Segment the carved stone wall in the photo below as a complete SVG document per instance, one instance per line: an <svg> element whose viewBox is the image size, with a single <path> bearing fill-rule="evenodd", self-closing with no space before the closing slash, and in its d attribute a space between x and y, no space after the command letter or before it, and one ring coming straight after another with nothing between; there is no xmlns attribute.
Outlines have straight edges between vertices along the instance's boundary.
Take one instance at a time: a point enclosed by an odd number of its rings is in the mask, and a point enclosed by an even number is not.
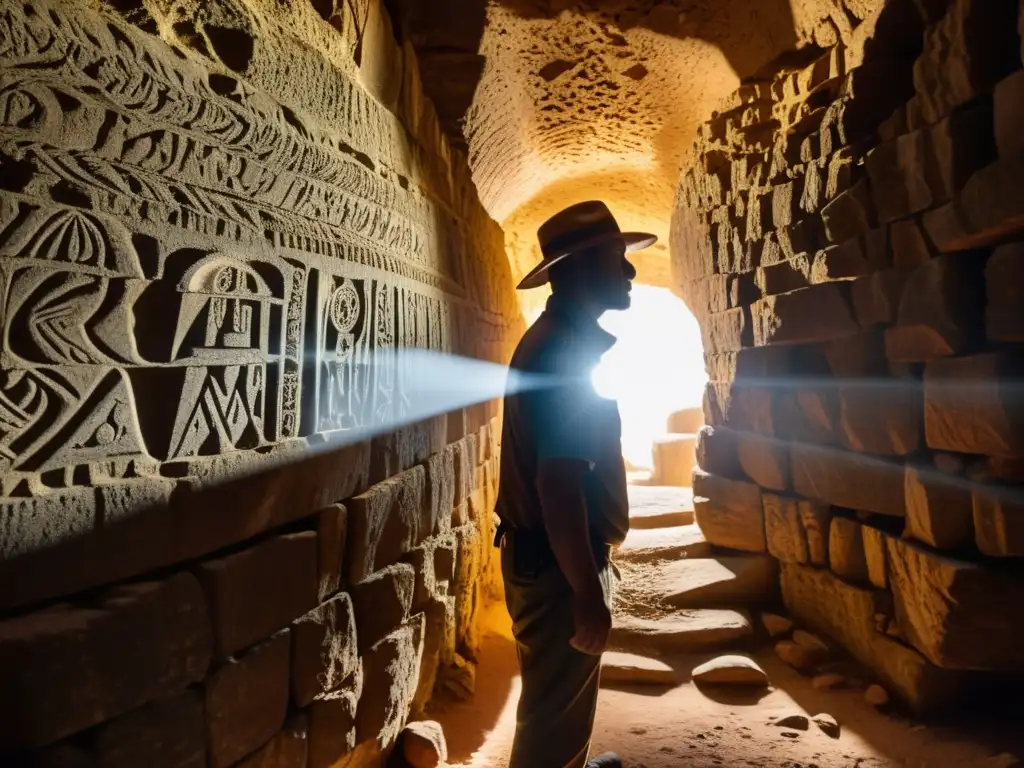
<svg viewBox="0 0 1024 768"><path fill-rule="evenodd" d="M370 764L439 682L471 687L477 601L494 570L488 545L496 475L496 409L490 403L435 417L339 450L321 450L357 430L408 419L407 367L371 365L401 348L418 348L503 362L519 321L501 231L480 206L463 154L451 150L422 88L412 47L399 47L378 0L332 3L261 0L86 2L30 0L0 7L0 604L0 666L14 675L2 686L0 756L28 749L47 765L295 765Z"/></svg>
<svg viewBox="0 0 1024 768"><path fill-rule="evenodd" d="M748 519L765 527L764 548L781 561L782 594L797 618L838 640L914 707L924 710L964 703L965 685L990 697L993 685L1024 669L1019 643L1024 582L1021 506L1024 495L1020 298L1024 204L1020 182L1024 153L1019 122L1024 98L1019 2L891 0L854 31L860 44L835 46L806 68L784 69L771 79L749 82L700 130L695 163L681 179L673 225L673 280L702 322L709 379L695 490L708 489L705 520L731 512L716 506L714 475L750 484Z"/></svg>

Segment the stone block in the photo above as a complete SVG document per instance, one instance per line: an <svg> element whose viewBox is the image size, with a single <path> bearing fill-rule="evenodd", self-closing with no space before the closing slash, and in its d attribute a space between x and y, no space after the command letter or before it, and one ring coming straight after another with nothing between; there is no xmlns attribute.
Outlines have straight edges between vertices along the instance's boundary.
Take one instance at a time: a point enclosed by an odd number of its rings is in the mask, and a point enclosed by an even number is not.
<svg viewBox="0 0 1024 768"><path fill-rule="evenodd" d="M752 329L749 315L750 311L745 307L741 307L727 311L709 315L704 319L701 326L703 348L710 352L718 352L737 351L746 346L752 346Z"/></svg>
<svg viewBox="0 0 1024 768"><path fill-rule="evenodd" d="M473 525L466 525L456 530L456 543L455 574L448 591L456 597L456 645L463 655L477 653L479 642L479 628L476 620L480 597L481 575L485 549L491 542L484 541L477 527Z"/></svg>
<svg viewBox="0 0 1024 768"><path fill-rule="evenodd" d="M932 361L925 366L924 379L926 443L933 449L996 456L1014 457L1024 455L1024 400L1020 395L1021 380L1024 376L1024 358L1009 351Z"/></svg>
<svg viewBox="0 0 1024 768"><path fill-rule="evenodd" d="M1015 3L993 3L953 0L946 15L926 32L923 52L914 65L914 84L924 119L930 124L935 123L958 107L988 93L998 81L1020 66L1020 42L1016 31L1018 10Z"/></svg>
<svg viewBox="0 0 1024 768"><path fill-rule="evenodd" d="M806 254L800 254L790 259L767 266L759 267L756 271L756 283L763 295L774 295L791 291L808 286L810 282L812 259Z"/></svg>
<svg viewBox="0 0 1024 768"><path fill-rule="evenodd" d="M892 323L897 317L899 303L907 277L907 272L895 269L887 269L873 274L857 278L851 281L851 297L855 315L859 325L866 328L875 325L886 325Z"/></svg>
<svg viewBox="0 0 1024 768"><path fill-rule="evenodd" d="M810 564L818 566L829 566L829 555L828 551L832 510L830 506L812 501L802 499L798 501L797 509L800 520L808 542L808 553Z"/></svg>
<svg viewBox="0 0 1024 768"><path fill-rule="evenodd" d="M807 536L801 517L799 506L802 502L798 499L765 493L763 497L764 517L768 552L779 561L807 564L810 559Z"/></svg>
<svg viewBox="0 0 1024 768"><path fill-rule="evenodd" d="M424 499L426 472L422 466L417 466L379 484L347 503L349 525L346 557L348 584L354 584L364 580L376 571L396 562L406 553L429 535L430 521L424 513ZM458 444L464 448L455 452L457 479L459 476L459 457L468 454L475 458L475 434L471 434ZM463 472L475 477L475 460L472 473ZM456 481L456 493L458 497L460 485Z"/></svg>
<svg viewBox="0 0 1024 768"><path fill-rule="evenodd" d="M858 330L850 308L848 287L841 283L823 283L776 296L769 296L756 302L751 308L755 345L806 343L825 341L850 335Z"/></svg>
<svg viewBox="0 0 1024 768"><path fill-rule="evenodd" d="M848 240L841 244L832 246L816 253L810 271L810 278L812 283L821 283L836 280L843 280L868 274L872 272L874 268L868 262L863 249L862 239L858 237ZM888 266L883 264L879 268Z"/></svg>
<svg viewBox="0 0 1024 768"><path fill-rule="evenodd" d="M849 509L863 510L880 514L903 516L905 508L903 484L903 465L861 454L806 444L793 444L790 449L794 488L800 495Z"/></svg>
<svg viewBox="0 0 1024 768"><path fill-rule="evenodd" d="M781 569L781 586L784 603L792 616L815 631L835 639L858 660L881 676L886 685L918 714L928 714L942 711L961 703L964 681L961 676L936 667L914 650L876 631L874 622L875 600L872 590L848 584L830 572L790 563L783 563Z"/></svg>
<svg viewBox="0 0 1024 768"><path fill-rule="evenodd" d="M477 451L476 444L477 434L469 434L463 439L447 448L453 452L453 464L455 476L454 489L454 503L459 504L466 500L470 494L478 485L476 455Z"/></svg>
<svg viewBox="0 0 1024 768"><path fill-rule="evenodd" d="M202 697L192 689L174 695L158 699L104 724L91 733L92 759L87 765L111 768L206 768L205 726Z"/></svg>
<svg viewBox="0 0 1024 768"><path fill-rule="evenodd" d="M894 362L922 362L939 357L946 357L967 352L980 343L984 336L985 286L984 279L985 259L982 254L968 252L938 256L921 265L910 274L903 291L899 307L898 326L885 332L887 357Z"/></svg>
<svg viewBox="0 0 1024 768"><path fill-rule="evenodd" d="M737 435L733 430L721 427L703 426L697 433L695 449L697 463L705 472L725 477L737 477L739 473L739 462L737 452Z"/></svg>
<svg viewBox="0 0 1024 768"><path fill-rule="evenodd" d="M912 269L928 261L932 256L930 247L926 241L920 225L916 219L907 219L893 222L890 227L890 234L893 257L893 266L899 269Z"/></svg>
<svg viewBox="0 0 1024 768"><path fill-rule="evenodd" d="M986 294L987 298L985 313L986 337L991 340L1014 342L1024 341L1024 312L1020 311L1024 303L1024 241L999 246L992 254L985 267Z"/></svg>
<svg viewBox="0 0 1024 768"><path fill-rule="evenodd" d="M867 154L866 161L874 203L880 221L889 222L904 218L927 209L933 204L933 196L925 175L927 159L927 134L919 130L899 137L894 141L879 145Z"/></svg>
<svg viewBox="0 0 1024 768"><path fill-rule="evenodd" d="M1024 70L1018 70L998 83L995 89L994 98L994 130L998 156L1002 158L1008 158L1024 155L1024 139L1020 127L1024 122Z"/></svg>
<svg viewBox="0 0 1024 768"><path fill-rule="evenodd" d="M676 486L688 486L690 482L690 474L696 462L696 435L669 435L664 437L656 439L652 447L654 470L654 477L658 484Z"/></svg>
<svg viewBox="0 0 1024 768"><path fill-rule="evenodd" d="M289 718L283 729L274 736L265 746L238 764L235 768L307 768L308 750L308 718L306 714L297 713Z"/></svg>
<svg viewBox="0 0 1024 768"><path fill-rule="evenodd" d="M227 768L268 742L284 725L288 705L289 687L290 632L285 630L265 642L252 648L239 657L226 660L204 683L205 712L207 727L209 765L213 768Z"/></svg>
<svg viewBox="0 0 1024 768"><path fill-rule="evenodd" d="M667 432L672 433L695 434L704 426L703 413L699 407L694 407L676 411L670 414L667 421Z"/></svg>
<svg viewBox="0 0 1024 768"><path fill-rule="evenodd" d="M857 583L865 583L869 581L867 564L861 530L863 526L856 520L841 516L835 516L831 519L829 539L829 564L832 571L846 580Z"/></svg>
<svg viewBox="0 0 1024 768"><path fill-rule="evenodd" d="M217 653L222 656L230 655L272 634L315 607L318 601L318 542L316 532L306 531L272 538L235 554L202 563L197 567L197 574L206 592L211 609Z"/></svg>
<svg viewBox="0 0 1024 768"><path fill-rule="evenodd" d="M958 549L969 544L973 537L971 492L963 479L947 476L934 469L907 465L905 479L906 509L906 523L905 536L940 549Z"/></svg>
<svg viewBox="0 0 1024 768"><path fill-rule="evenodd" d="M432 533L451 531L452 517L455 502L455 451L443 450L430 456L426 463L425 503L429 505L429 517L434 523ZM488 445L492 442L489 434Z"/></svg>
<svg viewBox="0 0 1024 768"><path fill-rule="evenodd" d="M1024 556L1024 494L1019 486L984 486L974 488L972 495L972 511L975 537L978 549L984 554L997 557Z"/></svg>
<svg viewBox="0 0 1024 768"><path fill-rule="evenodd" d="M839 421L846 445L856 451L882 455L901 456L914 453L920 445L923 415L923 399L920 386L916 379L885 378L858 379L837 386L839 402Z"/></svg>
<svg viewBox="0 0 1024 768"><path fill-rule="evenodd" d="M824 227L825 236L830 243L839 244L864 234L874 226L875 218L875 209L868 186L867 179L863 178L845 191L838 195L821 209L821 217Z"/></svg>
<svg viewBox="0 0 1024 768"><path fill-rule="evenodd" d="M867 578L871 585L879 589L886 589L888 585L886 543L888 536L885 532L878 528L868 524L863 524L860 531L863 542L867 573Z"/></svg>
<svg viewBox="0 0 1024 768"><path fill-rule="evenodd" d="M331 698L315 701L309 709L309 721L308 768L334 768L334 766L352 764L341 761L356 750L356 715L360 692L349 687L339 692Z"/></svg>
<svg viewBox="0 0 1024 768"><path fill-rule="evenodd" d="M908 641L935 665L947 669L972 670L1018 670L1024 667L1024 648L1018 640L1024 631L1024 612L1006 608L1021 605L1024 598L1024 580L1019 575L992 568L988 565L957 560L904 540L893 538L888 540L890 577L899 625Z"/></svg>
<svg viewBox="0 0 1024 768"><path fill-rule="evenodd" d="M709 543L731 549L754 552L762 552L766 550L763 509L760 488L750 483L732 480L696 470L693 475L695 520Z"/></svg>
<svg viewBox="0 0 1024 768"><path fill-rule="evenodd" d="M356 742L377 741L385 750L394 743L405 723L417 687L423 650L424 616L420 613L406 624L375 643L363 657L364 673L364 686L356 717Z"/></svg>
<svg viewBox="0 0 1024 768"><path fill-rule="evenodd" d="M341 588L347 528L347 511L342 504L334 504L318 512L316 523L318 554L317 560L318 568L318 600L322 602Z"/></svg>
<svg viewBox="0 0 1024 768"><path fill-rule="evenodd" d="M356 623L359 652L364 655L371 646L405 622L410 615L416 580L415 568L408 563L397 563L380 570L350 588Z"/></svg>
<svg viewBox="0 0 1024 768"><path fill-rule="evenodd" d="M0 721L0 753L38 747L83 730L202 679L209 665L213 642L207 605L201 587L192 575L183 572L162 581L136 583L110 588L95 598L87 609L63 604L0 622L0 665L4 670L4 683L0 688L0 711L10 714Z"/></svg>
<svg viewBox="0 0 1024 768"><path fill-rule="evenodd" d="M1024 188L1019 183L1024 167L1024 156L1001 159L987 166L974 174L965 186L954 206L956 217L955 225L945 223L945 228L934 233L929 229L930 236L940 250L946 252L993 246L1024 233Z"/></svg>
<svg viewBox="0 0 1024 768"><path fill-rule="evenodd" d="M831 374L838 379L869 379L888 374L888 362L885 355L883 334L879 328L870 327L852 336L837 341L829 342L824 345L824 353Z"/></svg>
<svg viewBox="0 0 1024 768"><path fill-rule="evenodd" d="M790 484L789 447L785 441L746 432L736 433L736 449L739 465L744 474L760 486L771 490L784 491L788 489Z"/></svg>
<svg viewBox="0 0 1024 768"><path fill-rule="evenodd" d="M954 198L974 173L995 160L997 155L993 119L993 104L987 100L955 111L930 129L928 147L930 151L928 162L929 183L936 203L944 203Z"/></svg>
<svg viewBox="0 0 1024 768"><path fill-rule="evenodd" d="M352 600L348 594L340 593L297 620L292 626L291 671L291 697L296 707L305 707L316 699L326 697L346 683L349 678L357 672L358 656L355 621Z"/></svg>

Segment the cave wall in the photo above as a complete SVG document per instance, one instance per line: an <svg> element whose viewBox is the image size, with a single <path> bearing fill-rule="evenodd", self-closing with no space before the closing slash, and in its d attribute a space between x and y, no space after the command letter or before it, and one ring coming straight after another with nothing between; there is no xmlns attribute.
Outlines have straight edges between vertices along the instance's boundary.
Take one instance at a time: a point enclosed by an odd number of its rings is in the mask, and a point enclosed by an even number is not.
<svg viewBox="0 0 1024 768"><path fill-rule="evenodd" d="M839 641L906 701L922 712L950 706L962 693L1024 669L1021 603L1024 599L1024 416L1021 381L1024 332L1019 301L1024 270L1024 144L1019 122L1024 106L1020 4L1015 0L891 0L852 31L856 44L838 44L804 67L781 67L773 76L743 83L727 106L703 125L694 146L695 162L681 176L672 228L673 284L701 320L709 379L694 482L698 518L713 544L766 550L781 562L781 593L794 616Z"/></svg>
<svg viewBox="0 0 1024 768"><path fill-rule="evenodd" d="M376 765L409 715L420 710L438 685L471 692L478 606L496 581L490 540L497 465L497 405L482 403L333 450L350 432L403 418L408 369L369 367L371 358L408 346L504 363L520 324L501 232L480 205L464 154L451 148L423 91L413 49L397 43L378 0L327 2L124 0L100 3L28 0L0 8L0 599L0 762L54 766L279 766Z"/></svg>

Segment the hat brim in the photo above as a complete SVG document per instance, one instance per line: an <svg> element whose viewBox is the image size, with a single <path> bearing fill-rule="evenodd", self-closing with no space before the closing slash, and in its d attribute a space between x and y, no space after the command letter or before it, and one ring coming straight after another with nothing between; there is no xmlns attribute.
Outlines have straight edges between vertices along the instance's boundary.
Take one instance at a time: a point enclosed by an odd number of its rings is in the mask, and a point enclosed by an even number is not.
<svg viewBox="0 0 1024 768"><path fill-rule="evenodd" d="M517 286L517 290L526 290L539 287L549 282L549 271L551 267L571 254L594 247L606 241L621 239L625 244L625 251L631 252L648 248L657 242L657 236L649 233L625 232L621 233L606 233L574 244L572 249L545 259L526 275Z"/></svg>

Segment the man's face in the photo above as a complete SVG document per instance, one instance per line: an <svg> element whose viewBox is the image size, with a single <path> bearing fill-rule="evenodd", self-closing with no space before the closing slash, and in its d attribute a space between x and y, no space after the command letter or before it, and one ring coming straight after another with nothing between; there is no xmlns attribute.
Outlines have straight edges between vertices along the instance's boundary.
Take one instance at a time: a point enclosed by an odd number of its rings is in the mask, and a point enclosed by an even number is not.
<svg viewBox="0 0 1024 768"><path fill-rule="evenodd" d="M625 245L621 242L612 242L599 247L593 256L594 280L593 286L596 300L607 310L627 310L631 304L631 282L636 276L636 270L626 258Z"/></svg>

